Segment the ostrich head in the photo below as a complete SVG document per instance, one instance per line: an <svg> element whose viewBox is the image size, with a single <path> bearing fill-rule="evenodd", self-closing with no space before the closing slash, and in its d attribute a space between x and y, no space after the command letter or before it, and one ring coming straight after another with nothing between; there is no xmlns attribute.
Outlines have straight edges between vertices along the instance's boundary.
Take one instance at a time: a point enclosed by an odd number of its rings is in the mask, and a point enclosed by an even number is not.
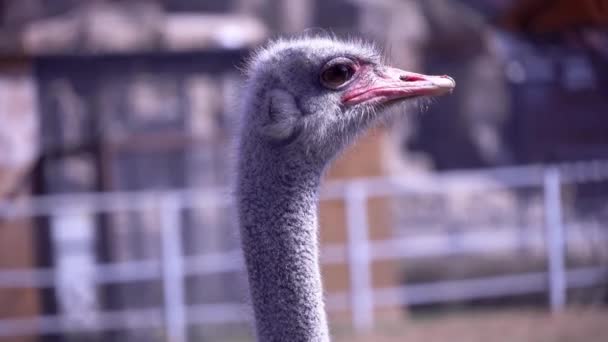
<svg viewBox="0 0 608 342"><path fill-rule="evenodd" d="M328 38L308 38L276 41L257 53L249 66L249 97L246 102L251 107L256 108L245 121L251 125L248 130L261 144L269 144L286 151L300 150L319 158L322 162L326 162L351 140L384 115L383 108L415 98L442 95L454 89L455 81L447 76L428 76L402 70L385 65L379 51L372 45L360 42L343 42Z"/></svg>
<svg viewBox="0 0 608 342"><path fill-rule="evenodd" d="M324 169L346 144L383 116L383 108L415 97L441 95L453 89L454 81L446 76L427 76L392 68L384 64L377 50L370 45L354 42L342 42L325 38L276 41L255 55L248 67L249 77L245 90L243 114L238 154L239 158L236 189L241 237L255 313L257 334L260 341L329 341L328 332L322 297L322 287L318 262L317 231L317 191Z"/></svg>

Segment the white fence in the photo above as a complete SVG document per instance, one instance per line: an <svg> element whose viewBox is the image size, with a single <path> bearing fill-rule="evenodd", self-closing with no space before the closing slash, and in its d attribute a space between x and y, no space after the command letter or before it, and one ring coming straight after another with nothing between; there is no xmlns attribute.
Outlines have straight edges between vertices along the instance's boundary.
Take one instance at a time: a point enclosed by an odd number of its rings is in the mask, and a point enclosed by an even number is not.
<svg viewBox="0 0 608 342"><path fill-rule="evenodd" d="M389 306L421 304L457 300L463 300L549 291L551 310L560 310L566 304L566 289L599 285L608 282L608 268L601 265L568 270L565 264L566 240L574 237L565 234L562 212L561 186L565 184L575 184L608 180L608 162L587 162L548 167L533 166L439 174L420 179L378 178L328 183L323 188L321 200L344 200L348 235L347 244L322 245L322 264L349 264L351 293L328 293L327 298L328 311L350 309L354 328L365 331L374 325L374 308ZM124 283L146 280L161 279L163 284L163 308L92 313L95 324L86 326L70 315L41 316L33 319L0 319L0 337L30 334L46 334L131 328L165 328L168 340L179 342L187 340L186 325L240 322L250 319L250 310L240 304L187 305L184 292L186 276L241 271L243 264L239 250L185 257L181 233L182 224L181 210L209 206L230 206L230 198L223 190L180 191L47 196L26 202L0 205L0 219L7 220L17 217L83 215L128 211L157 210L160 214L162 259L97 265L89 277L94 284ZM521 237L505 232L483 232L469 231L449 236L440 234L411 238L405 237L379 241L369 239L368 199L380 196L406 196L414 194L440 194L452 191L473 191L499 189L516 189L520 187L535 187L542 189L544 198L545 230L529 230L524 237L527 243L546 249L548 270L540 272L428 283L376 289L372 285L372 261L487 252L499 249L516 249L522 242ZM25 269L21 270L0 270L0 287L58 287L59 274L56 269Z"/></svg>

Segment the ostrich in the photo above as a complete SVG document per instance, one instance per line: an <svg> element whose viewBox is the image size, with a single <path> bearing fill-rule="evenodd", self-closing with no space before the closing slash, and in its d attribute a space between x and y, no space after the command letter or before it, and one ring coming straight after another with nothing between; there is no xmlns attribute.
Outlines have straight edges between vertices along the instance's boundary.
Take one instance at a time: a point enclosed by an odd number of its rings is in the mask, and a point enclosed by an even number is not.
<svg viewBox="0 0 608 342"><path fill-rule="evenodd" d="M328 165L350 141L380 119L384 108L407 99L424 96L437 96L451 91L456 84L449 76L428 76L385 66L378 51L371 44L318 37L274 41L253 56L247 68L248 79L244 89L241 125L239 134L236 192L241 238L255 319L256 334L258 341L330 341L323 301L321 278L318 260L317 195L321 177Z"/></svg>

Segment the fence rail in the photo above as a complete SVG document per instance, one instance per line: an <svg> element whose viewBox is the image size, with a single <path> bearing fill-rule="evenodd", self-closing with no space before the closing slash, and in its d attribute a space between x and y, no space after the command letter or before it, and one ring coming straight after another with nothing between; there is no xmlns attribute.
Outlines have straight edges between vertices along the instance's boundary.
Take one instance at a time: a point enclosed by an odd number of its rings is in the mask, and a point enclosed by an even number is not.
<svg viewBox="0 0 608 342"><path fill-rule="evenodd" d="M322 245L321 258L322 264L349 264L351 293L330 293L327 297L328 310L351 310L354 328L362 331L370 329L374 323L374 308L395 305L412 305L447 301L473 299L549 291L551 310L559 310L566 304L566 289L604 284L608 281L608 267L565 268L565 245L576 237L565 234L562 211L561 185L608 181L608 161L594 161L583 163L556 165L550 167L534 166L448 173L413 179L389 178L374 178L326 183L321 193L321 200L344 200L348 235L347 244ZM170 340L179 342L187 340L185 325L199 323L217 323L249 320L249 309L240 304L186 305L184 276L212 274L242 270L243 264L240 251L236 250L219 253L185 256L180 230L182 226L180 212L185 209L229 206L232 202L224 189L210 189L155 192L88 194L44 196L16 203L0 204L0 220L10 220L20 217L76 215L131 211L156 210L160 213L162 250L161 259L95 265L92 281L98 284L121 283L159 279L163 281L163 308L95 313L95 325L83 326L73 324L70 315L43 316L29 319L0 319L0 336L104 330L139 327L164 327ZM532 186L542 189L544 194L545 230L537 229L525 236L525 243L546 249L548 265L548 271L512 275L408 285L388 288L374 288L371 279L372 261L486 252L502 249L514 249L522 243L521 237L510 234L509 230L496 232L472 231L463 232L455 237L441 234L370 241L367 213L367 202L371 197L519 188ZM52 287L57 285L58 273L52 269L0 270L0 287Z"/></svg>

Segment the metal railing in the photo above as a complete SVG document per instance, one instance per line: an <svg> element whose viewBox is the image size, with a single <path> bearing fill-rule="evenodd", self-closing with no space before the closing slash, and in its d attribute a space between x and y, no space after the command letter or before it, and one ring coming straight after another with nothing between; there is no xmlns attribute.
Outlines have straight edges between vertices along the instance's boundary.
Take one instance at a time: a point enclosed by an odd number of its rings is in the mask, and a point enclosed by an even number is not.
<svg viewBox="0 0 608 342"><path fill-rule="evenodd" d="M354 328L363 332L373 327L375 308L388 306L421 304L455 300L475 299L549 291L551 310L560 310L566 304L566 289L604 284L608 279L608 267L601 266L567 269L565 263L566 234L562 214L561 185L608 180L608 161L590 162L550 166L532 166L438 174L416 179L388 178L359 179L325 184L321 193L321 200L344 200L348 238L345 244L323 245L321 252L323 264L349 264L350 292L328 293L327 310L350 310ZM162 258L158 260L149 260L96 265L92 278L95 284L124 283L146 280L163 280L163 308L96 312L94 326L77 325L68 315L41 316L29 319L0 319L0 337L29 334L48 334L144 327L161 327L166 329L168 340L180 342L187 340L186 325L191 324L207 324L245 321L250 319L250 309L243 305L233 303L189 305L185 301L185 276L241 271L243 264L239 250L185 257L181 234L182 210L209 206L222 207L231 205L230 196L222 189L155 192L88 194L46 196L19 203L3 204L0 208L0 219L7 220L18 217L76 215L145 210L157 210L160 216ZM372 261L455 255L459 253L474 253L516 248L522 243L521 238L506 231L497 232L467 231L457 235L433 234L420 237L400 237L384 240L369 240L368 199L381 196L406 196L414 194L440 194L452 191L473 191L499 189L515 189L521 187L538 187L544 193L545 230L535 229L525 236L526 243L545 247L548 264L548 271L426 283L374 289L372 282ZM57 285L57 272L53 269L24 269L20 270L0 270L0 287L52 287Z"/></svg>

